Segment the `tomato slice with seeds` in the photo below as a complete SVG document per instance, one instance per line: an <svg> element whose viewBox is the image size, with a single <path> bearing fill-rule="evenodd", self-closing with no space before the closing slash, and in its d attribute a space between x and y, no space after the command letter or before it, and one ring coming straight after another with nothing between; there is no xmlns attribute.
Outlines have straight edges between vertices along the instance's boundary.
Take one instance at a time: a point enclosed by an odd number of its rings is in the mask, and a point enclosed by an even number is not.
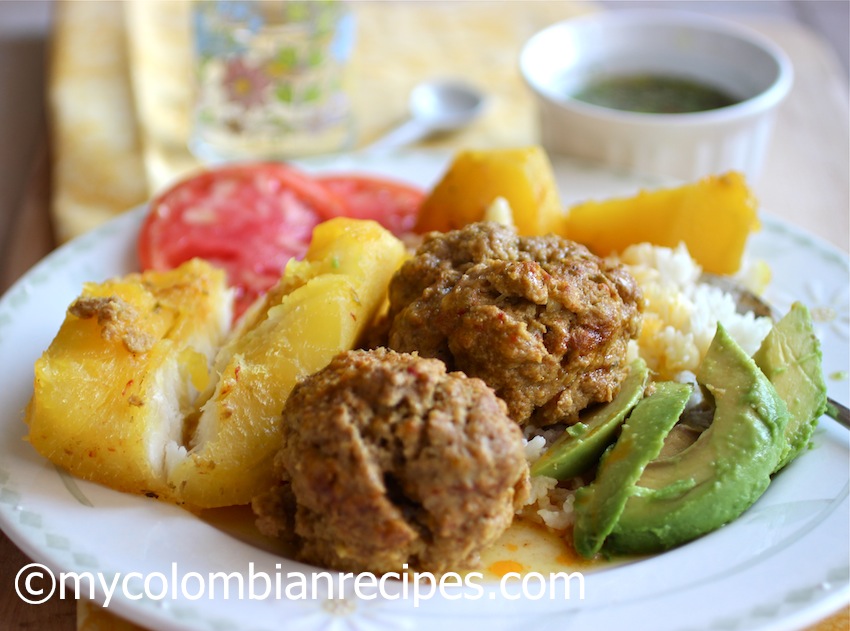
<svg viewBox="0 0 850 631"><path fill-rule="evenodd" d="M425 191L415 186L394 180L375 176L355 174L317 176L317 180L321 183L336 197L344 203L343 214L349 217L363 219L373 219L397 236L401 236L411 232L416 222L416 216L425 197Z"/></svg>
<svg viewBox="0 0 850 631"><path fill-rule="evenodd" d="M264 162L238 164L211 169L177 183L154 199L142 227L138 242L138 254L143 269L171 269L194 257L203 258L225 270L229 284L236 290L234 318L240 316L250 304L278 281L286 264L292 257L301 258L305 254L315 226L325 219L345 214L346 205L329 189L290 165Z"/></svg>

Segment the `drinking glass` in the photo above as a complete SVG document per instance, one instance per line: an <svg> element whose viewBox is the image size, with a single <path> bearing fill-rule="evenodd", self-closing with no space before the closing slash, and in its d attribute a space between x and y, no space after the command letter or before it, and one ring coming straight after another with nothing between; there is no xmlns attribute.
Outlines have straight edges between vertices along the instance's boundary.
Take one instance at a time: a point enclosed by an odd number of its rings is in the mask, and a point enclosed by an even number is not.
<svg viewBox="0 0 850 631"><path fill-rule="evenodd" d="M353 138L351 106L346 87L346 73L354 41L354 16L346 3L336 0L200 0L193 7L193 20L196 66L196 95L190 146L197 157L208 162L250 159L282 159L341 151L349 148Z"/></svg>

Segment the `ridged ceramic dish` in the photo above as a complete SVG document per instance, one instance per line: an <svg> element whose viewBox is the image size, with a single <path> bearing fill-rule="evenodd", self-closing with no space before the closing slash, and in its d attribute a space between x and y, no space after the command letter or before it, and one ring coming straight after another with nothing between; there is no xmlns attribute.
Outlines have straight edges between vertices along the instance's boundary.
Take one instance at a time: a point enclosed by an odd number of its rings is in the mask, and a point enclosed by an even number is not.
<svg viewBox="0 0 850 631"><path fill-rule="evenodd" d="M762 36L737 25L698 14L665 10L625 10L592 14L554 24L533 36L525 45L520 55L520 68L539 105L541 141L550 153L584 158L612 168L650 175L664 175L690 180L712 173L738 169L752 181L757 177L769 144L775 112L791 88L793 71L790 62L781 49ZM593 77L639 74L684 77L722 89L738 100L735 104L700 112L665 114L634 112L593 105L573 98L576 92Z"/></svg>

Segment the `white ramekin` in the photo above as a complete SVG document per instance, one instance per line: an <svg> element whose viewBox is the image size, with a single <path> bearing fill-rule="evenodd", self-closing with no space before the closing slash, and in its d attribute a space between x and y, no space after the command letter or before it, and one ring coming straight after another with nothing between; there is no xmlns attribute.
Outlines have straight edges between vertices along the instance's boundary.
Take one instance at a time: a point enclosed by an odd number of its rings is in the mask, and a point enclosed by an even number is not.
<svg viewBox="0 0 850 631"><path fill-rule="evenodd" d="M699 14L667 10L635 10L596 13L557 23L537 33L524 45L520 57L520 70L537 97L540 119L541 144L551 153L574 156L617 169L637 173L691 179L732 170L742 171L751 182L758 176L767 149L777 106L783 101L792 84L792 66L783 51L767 39L740 26ZM648 74L680 75L712 84L742 100L734 105L707 111L682 114L651 114L621 111L577 101L569 96L591 77L602 74Z"/></svg>

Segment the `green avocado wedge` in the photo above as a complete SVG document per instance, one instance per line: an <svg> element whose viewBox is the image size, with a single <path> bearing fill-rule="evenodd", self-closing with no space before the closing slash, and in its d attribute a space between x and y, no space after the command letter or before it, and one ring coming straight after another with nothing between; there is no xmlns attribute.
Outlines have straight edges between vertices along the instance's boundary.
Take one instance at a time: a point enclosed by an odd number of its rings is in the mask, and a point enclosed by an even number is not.
<svg viewBox="0 0 850 631"><path fill-rule="evenodd" d="M819 341L815 334L810 313L802 303L794 303L788 313L778 321L763 341L753 359L771 382L788 407L790 419L785 431L786 445L776 470L781 469L795 458L807 447L819 418L825 413L827 404L827 390L822 368L822 354Z"/></svg>
<svg viewBox="0 0 850 631"><path fill-rule="evenodd" d="M546 476L562 480L574 477L586 471L596 464L604 451L614 441L617 432L628 414L642 398L650 374L643 359L637 359L630 364L629 372L618 393L612 401L595 409L580 419L579 423L567 429L531 467L531 476Z"/></svg>
<svg viewBox="0 0 850 631"><path fill-rule="evenodd" d="M691 385L672 382L661 382L656 385L654 392L639 402L622 428L621 434L617 441L602 457L596 478L591 485L580 488L576 494L575 505L574 546L577 552L588 559L599 552L606 537L610 534L645 467L660 453L666 437L683 412L692 392Z"/></svg>
<svg viewBox="0 0 850 631"><path fill-rule="evenodd" d="M784 434L789 418L787 407L772 384L754 362L729 335L719 323L717 332L697 372L697 381L705 386L715 399L716 409L712 423L691 446L670 457L657 459L646 466L603 549L610 554L641 554L662 551L684 543L716 529L738 517L758 499L769 485L771 474L781 460L785 443Z"/></svg>

